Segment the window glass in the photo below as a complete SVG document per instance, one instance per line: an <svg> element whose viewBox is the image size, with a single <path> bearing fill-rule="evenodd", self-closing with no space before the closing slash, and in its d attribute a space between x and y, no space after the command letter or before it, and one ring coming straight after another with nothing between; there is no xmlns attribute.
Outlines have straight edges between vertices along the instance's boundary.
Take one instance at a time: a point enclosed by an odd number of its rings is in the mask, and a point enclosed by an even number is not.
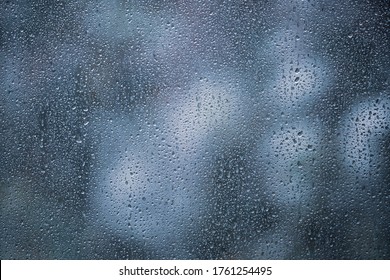
<svg viewBox="0 0 390 280"><path fill-rule="evenodd" d="M0 6L0 258L6 259L390 259L390 108L389 1L284 0L268 1L144 0L4 1Z"/></svg>

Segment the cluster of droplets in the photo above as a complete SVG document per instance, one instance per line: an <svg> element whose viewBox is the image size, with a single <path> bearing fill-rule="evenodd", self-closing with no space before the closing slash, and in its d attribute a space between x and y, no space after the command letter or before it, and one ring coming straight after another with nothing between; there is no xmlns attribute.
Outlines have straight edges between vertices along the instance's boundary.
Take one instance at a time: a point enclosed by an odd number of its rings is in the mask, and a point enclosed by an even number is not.
<svg viewBox="0 0 390 280"><path fill-rule="evenodd" d="M0 175L2 224L0 237L7 259L15 246L15 256L24 256L26 251L34 252L36 258L74 258L88 256L94 258L322 258L338 256L388 256L388 246L380 252L378 244L388 239L389 216L381 215L388 204L387 178L390 105L384 59L380 45L387 42L388 31L383 31L383 9L370 4L296 0L267 2L263 1L75 1L71 4L30 1L0 5L0 24L5 31L0 51L0 86L1 90L0 115L2 169ZM371 250L360 244L373 244ZM371 216L382 217L378 223ZM377 38L373 45L369 36Z"/></svg>

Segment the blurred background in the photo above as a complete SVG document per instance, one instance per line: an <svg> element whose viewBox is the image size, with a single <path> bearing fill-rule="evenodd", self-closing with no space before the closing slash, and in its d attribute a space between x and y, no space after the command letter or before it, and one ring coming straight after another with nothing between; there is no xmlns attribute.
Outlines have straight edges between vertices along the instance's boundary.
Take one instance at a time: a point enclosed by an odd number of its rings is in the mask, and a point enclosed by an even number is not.
<svg viewBox="0 0 390 280"><path fill-rule="evenodd" d="M0 9L0 259L390 259L390 253L390 25L390 3L386 0L282 0L188 1L172 0L54 1L1 0Z"/></svg>

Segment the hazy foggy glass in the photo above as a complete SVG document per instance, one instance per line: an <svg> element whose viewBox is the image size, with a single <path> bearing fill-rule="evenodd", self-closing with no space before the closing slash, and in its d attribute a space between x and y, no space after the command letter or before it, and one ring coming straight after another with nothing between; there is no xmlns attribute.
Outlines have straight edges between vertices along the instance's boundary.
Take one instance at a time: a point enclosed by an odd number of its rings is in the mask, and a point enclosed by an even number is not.
<svg viewBox="0 0 390 280"><path fill-rule="evenodd" d="M389 1L282 0L274 1L173 1L132 0L94 1L9 1L0 2L0 258L8 259L390 259L390 56Z"/></svg>

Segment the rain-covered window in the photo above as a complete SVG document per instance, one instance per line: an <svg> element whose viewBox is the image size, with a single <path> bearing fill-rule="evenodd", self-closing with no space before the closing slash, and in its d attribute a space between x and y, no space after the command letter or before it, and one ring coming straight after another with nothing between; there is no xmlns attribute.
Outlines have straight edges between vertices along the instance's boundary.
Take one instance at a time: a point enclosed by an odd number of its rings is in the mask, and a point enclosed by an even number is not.
<svg viewBox="0 0 390 280"><path fill-rule="evenodd" d="M278 0L274 1L232 0L209 1L201 0L179 1L126 0L30 1L2 0L0 4L0 258L5 259L390 259L390 56L389 2L385 0Z"/></svg>

